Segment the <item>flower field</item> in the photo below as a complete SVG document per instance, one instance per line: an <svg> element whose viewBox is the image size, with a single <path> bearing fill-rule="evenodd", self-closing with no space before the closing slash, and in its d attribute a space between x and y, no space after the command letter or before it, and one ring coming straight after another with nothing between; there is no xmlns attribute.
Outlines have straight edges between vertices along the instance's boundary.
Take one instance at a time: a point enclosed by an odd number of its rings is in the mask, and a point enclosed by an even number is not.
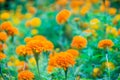
<svg viewBox="0 0 120 80"><path fill-rule="evenodd" d="M0 0L0 80L120 80L120 5L120 0Z"/></svg>

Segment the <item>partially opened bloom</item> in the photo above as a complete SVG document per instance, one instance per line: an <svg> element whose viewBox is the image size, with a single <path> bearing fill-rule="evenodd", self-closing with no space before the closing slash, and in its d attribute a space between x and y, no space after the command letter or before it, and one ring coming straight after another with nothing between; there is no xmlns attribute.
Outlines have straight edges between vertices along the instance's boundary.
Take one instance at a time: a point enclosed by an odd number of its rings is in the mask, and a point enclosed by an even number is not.
<svg viewBox="0 0 120 80"><path fill-rule="evenodd" d="M106 47L110 48L114 46L114 45L113 41L109 39L107 39L99 41L98 46L98 48L108 48Z"/></svg>
<svg viewBox="0 0 120 80"><path fill-rule="evenodd" d="M57 23L59 24L63 24L67 21L71 14L72 13L68 10L64 9L62 10L57 14L56 19Z"/></svg>
<svg viewBox="0 0 120 80"><path fill-rule="evenodd" d="M74 36L71 44L71 47L79 49L85 48L87 44L87 40L83 37L81 36L75 36L75 38Z"/></svg>
<svg viewBox="0 0 120 80"><path fill-rule="evenodd" d="M25 70L18 73L18 80L33 80L34 78L34 74L28 70Z"/></svg>
<svg viewBox="0 0 120 80"><path fill-rule="evenodd" d="M6 56L4 53L0 52L0 60L1 60L7 57Z"/></svg>

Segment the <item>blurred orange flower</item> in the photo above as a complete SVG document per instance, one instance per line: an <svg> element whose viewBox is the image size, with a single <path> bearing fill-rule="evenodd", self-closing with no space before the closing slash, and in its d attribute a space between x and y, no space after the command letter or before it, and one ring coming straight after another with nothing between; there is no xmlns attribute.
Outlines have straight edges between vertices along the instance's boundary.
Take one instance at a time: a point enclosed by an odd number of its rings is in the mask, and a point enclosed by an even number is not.
<svg viewBox="0 0 120 80"><path fill-rule="evenodd" d="M62 10L57 14L56 19L57 23L61 24L65 23L68 19L70 17L71 13L69 10L64 9Z"/></svg>
<svg viewBox="0 0 120 80"><path fill-rule="evenodd" d="M4 59L5 57L6 59L6 55L1 52L0 53L0 60Z"/></svg>
<svg viewBox="0 0 120 80"><path fill-rule="evenodd" d="M6 33L4 32L0 32L0 41L2 41L2 42L7 40L7 38L8 38Z"/></svg>
<svg viewBox="0 0 120 80"><path fill-rule="evenodd" d="M98 48L105 48L109 47L109 48L113 46L114 46L114 44L112 40L106 39L104 40L99 41L98 46Z"/></svg>
<svg viewBox="0 0 120 80"><path fill-rule="evenodd" d="M66 52L70 54L75 58L79 56L79 52L77 50L73 49L68 49Z"/></svg>
<svg viewBox="0 0 120 80"><path fill-rule="evenodd" d="M34 74L28 70L25 70L18 73L18 80L33 80L34 76Z"/></svg>
<svg viewBox="0 0 120 80"><path fill-rule="evenodd" d="M87 44L87 40L83 37L81 36L75 36L75 38L74 36L71 44L71 47L79 49L85 48Z"/></svg>

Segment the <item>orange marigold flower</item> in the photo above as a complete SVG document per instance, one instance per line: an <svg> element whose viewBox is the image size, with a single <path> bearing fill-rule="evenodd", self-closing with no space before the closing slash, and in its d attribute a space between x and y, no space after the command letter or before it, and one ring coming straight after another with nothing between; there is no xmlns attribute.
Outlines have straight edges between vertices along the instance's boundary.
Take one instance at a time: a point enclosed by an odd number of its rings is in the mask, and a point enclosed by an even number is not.
<svg viewBox="0 0 120 80"><path fill-rule="evenodd" d="M33 37L33 39L37 39L43 41L47 40L44 36L40 35L37 35Z"/></svg>
<svg viewBox="0 0 120 80"><path fill-rule="evenodd" d="M5 57L6 59L6 55L1 52L0 53L0 60L4 59Z"/></svg>
<svg viewBox="0 0 120 80"><path fill-rule="evenodd" d="M57 5L64 6L68 3L68 0L57 0L56 3Z"/></svg>
<svg viewBox="0 0 120 80"><path fill-rule="evenodd" d="M22 56L31 55L32 54L32 50L28 47L24 45L21 45L16 48L16 52L17 54Z"/></svg>
<svg viewBox="0 0 120 80"><path fill-rule="evenodd" d="M25 70L18 73L18 80L33 80L34 78L34 74L28 70Z"/></svg>
<svg viewBox="0 0 120 80"><path fill-rule="evenodd" d="M51 51L54 47L53 43L49 41L44 41L44 51Z"/></svg>
<svg viewBox="0 0 120 80"><path fill-rule="evenodd" d="M32 40L32 38L28 37L27 37L24 39L24 43L25 41L26 43Z"/></svg>
<svg viewBox="0 0 120 80"><path fill-rule="evenodd" d="M47 69L48 73L51 73L53 71L54 67L52 66L48 66Z"/></svg>
<svg viewBox="0 0 120 80"><path fill-rule="evenodd" d="M3 22L0 26L0 30L3 30L8 31L12 26L11 22Z"/></svg>
<svg viewBox="0 0 120 80"><path fill-rule="evenodd" d="M44 44L43 41L37 40L32 40L28 42L26 46L30 48L31 50L32 48L33 53L38 53L38 54L42 52L44 48Z"/></svg>
<svg viewBox="0 0 120 80"><path fill-rule="evenodd" d="M110 15L115 15L117 11L116 8L110 8L109 7L108 12Z"/></svg>
<svg viewBox="0 0 120 80"><path fill-rule="evenodd" d="M18 34L18 29L14 27L12 27L7 31L8 35L10 35L12 36Z"/></svg>
<svg viewBox="0 0 120 80"><path fill-rule="evenodd" d="M36 9L35 7L31 6L28 7L28 12L32 13L30 14L35 14L37 10Z"/></svg>
<svg viewBox="0 0 120 80"><path fill-rule="evenodd" d="M115 45L114 44L112 41L113 40L106 39L104 40L99 41L98 46L98 48L105 48L109 47L109 48Z"/></svg>
<svg viewBox="0 0 120 80"><path fill-rule="evenodd" d="M65 70L69 67L74 65L75 63L75 61L72 55L66 52L60 52L56 57L56 62L57 66L64 69Z"/></svg>
<svg viewBox="0 0 120 80"><path fill-rule="evenodd" d="M62 10L57 14L56 19L57 23L61 24L65 23L68 19L70 17L71 13L69 10L64 9Z"/></svg>
<svg viewBox="0 0 120 80"><path fill-rule="evenodd" d="M77 50L73 49L68 49L67 52L71 54L74 58L78 57L79 53Z"/></svg>
<svg viewBox="0 0 120 80"><path fill-rule="evenodd" d="M85 48L87 44L87 41L84 37L80 36L75 36L72 41L71 46L71 47L79 49Z"/></svg>
<svg viewBox="0 0 120 80"><path fill-rule="evenodd" d="M118 35L120 35L120 29L118 29Z"/></svg>
<svg viewBox="0 0 120 80"><path fill-rule="evenodd" d="M0 41L6 41L7 39L7 34L4 32L0 32Z"/></svg>

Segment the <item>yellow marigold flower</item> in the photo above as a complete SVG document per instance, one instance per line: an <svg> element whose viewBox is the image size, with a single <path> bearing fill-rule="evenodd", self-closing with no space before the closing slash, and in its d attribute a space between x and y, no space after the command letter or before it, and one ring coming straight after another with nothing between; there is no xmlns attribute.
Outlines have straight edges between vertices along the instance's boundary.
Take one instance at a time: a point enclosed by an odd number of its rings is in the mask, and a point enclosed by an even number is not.
<svg viewBox="0 0 120 80"><path fill-rule="evenodd" d="M16 53L21 56L31 55L32 54L32 50L28 47L24 45L21 45L16 48Z"/></svg>
<svg viewBox="0 0 120 80"><path fill-rule="evenodd" d="M93 18L95 19L90 20L90 24L94 25L92 24L98 24L100 22L97 18Z"/></svg>
<svg viewBox="0 0 120 80"><path fill-rule="evenodd" d="M34 35L38 34L38 30L36 29L32 29L31 32L32 35Z"/></svg>
<svg viewBox="0 0 120 80"><path fill-rule="evenodd" d="M36 65L36 62L34 57L33 57L29 59L29 61L32 65Z"/></svg>
<svg viewBox="0 0 120 80"><path fill-rule="evenodd" d="M116 8L110 8L109 7L108 12L110 15L115 15L117 11Z"/></svg>
<svg viewBox="0 0 120 80"><path fill-rule="evenodd" d="M114 44L112 41L113 40L107 39L99 41L98 46L98 48L105 48L109 47L109 48L115 45Z"/></svg>
<svg viewBox="0 0 120 80"><path fill-rule="evenodd" d="M0 41L6 41L8 37L6 36L8 35L4 32L0 32Z"/></svg>
<svg viewBox="0 0 120 80"><path fill-rule="evenodd" d="M106 33L112 34L114 36L118 36L118 33L116 28L111 26L107 26L106 31Z"/></svg>
<svg viewBox="0 0 120 80"><path fill-rule="evenodd" d="M34 78L34 74L28 70L25 70L18 73L18 80L33 80Z"/></svg>
<svg viewBox="0 0 120 80"><path fill-rule="evenodd" d="M68 49L66 52L70 54L75 58L79 56L79 52L77 50L73 49Z"/></svg>
<svg viewBox="0 0 120 80"><path fill-rule="evenodd" d="M72 13L68 10L64 9L62 10L57 14L56 19L57 23L59 24L63 24L67 21L71 14Z"/></svg>
<svg viewBox="0 0 120 80"><path fill-rule="evenodd" d="M6 20L10 18L10 14L7 12L3 12L1 15L1 19L4 20Z"/></svg>
<svg viewBox="0 0 120 80"><path fill-rule="evenodd" d="M31 22L31 26L34 27L39 27L41 24L41 20L38 18L36 17L32 19Z"/></svg>
<svg viewBox="0 0 120 80"><path fill-rule="evenodd" d="M71 46L71 47L79 49L85 48L87 44L87 41L84 37L80 36L75 36L72 41Z"/></svg>
<svg viewBox="0 0 120 80"><path fill-rule="evenodd" d="M111 70L115 68L115 67L114 63L110 62L105 62L104 65L105 63L105 67L111 69Z"/></svg>
<svg viewBox="0 0 120 80"><path fill-rule="evenodd" d="M101 72L99 68L94 68L93 71L92 75L95 77L100 76Z"/></svg>
<svg viewBox="0 0 120 80"><path fill-rule="evenodd" d="M0 53L0 60L4 59L5 57L6 59L6 55L1 52Z"/></svg>
<svg viewBox="0 0 120 80"><path fill-rule="evenodd" d="M32 16L32 14L30 13L26 13L25 16L26 19L30 19Z"/></svg>

